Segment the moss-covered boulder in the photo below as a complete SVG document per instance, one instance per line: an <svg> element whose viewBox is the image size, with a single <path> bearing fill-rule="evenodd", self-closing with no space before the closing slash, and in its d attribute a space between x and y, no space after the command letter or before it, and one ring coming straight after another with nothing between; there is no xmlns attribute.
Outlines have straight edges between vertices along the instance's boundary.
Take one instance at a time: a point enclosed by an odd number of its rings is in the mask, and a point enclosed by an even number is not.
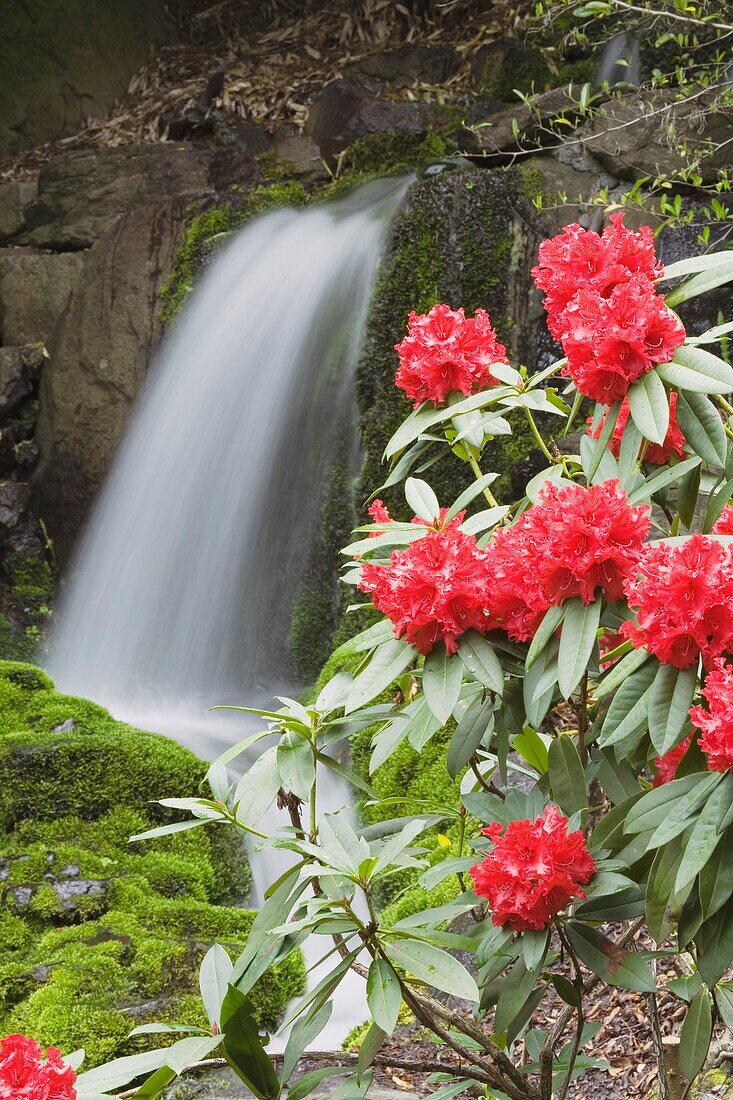
<svg viewBox="0 0 733 1100"><path fill-rule="evenodd" d="M204 1025L197 987L198 964L213 942L222 943L236 957L246 941L254 913L241 907L250 889L250 873L245 854L233 829L217 827L187 831L153 841L130 844L128 838L171 816L150 799L198 794L207 766L186 749L169 739L119 723L97 704L59 694L45 672L24 663L0 662L0 889L0 1029L27 1032L69 1051L84 1045L90 1065L140 1048L141 1040L127 1038L133 1027L151 1020ZM262 1025L273 1027L289 999L304 987L303 959L296 954L258 983L252 999Z"/></svg>

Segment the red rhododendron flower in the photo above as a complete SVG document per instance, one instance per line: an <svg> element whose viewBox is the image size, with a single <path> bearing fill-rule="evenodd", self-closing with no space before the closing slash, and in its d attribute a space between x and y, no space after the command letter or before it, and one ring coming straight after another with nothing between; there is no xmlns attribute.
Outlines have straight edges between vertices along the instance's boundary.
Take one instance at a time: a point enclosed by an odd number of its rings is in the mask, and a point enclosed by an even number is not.
<svg viewBox="0 0 733 1100"><path fill-rule="evenodd" d="M0 1100L76 1100L75 1072L63 1062L60 1052L53 1047L49 1047L44 1061L41 1047L34 1039L18 1034L8 1036L0 1042Z"/></svg>
<svg viewBox="0 0 733 1100"><path fill-rule="evenodd" d="M636 233L623 227L623 214L615 214L601 236L583 229L576 223L565 228L561 234L542 243L539 250L539 264L532 272L537 287L546 292L544 302L550 331L562 344L568 360L564 373L573 379L580 392L607 405L625 396L630 384L657 364L667 362L685 338L685 329L655 290L655 283L665 271L655 258L652 232L646 226Z"/></svg>
<svg viewBox="0 0 733 1100"><path fill-rule="evenodd" d="M708 707L698 706L690 709L690 715L695 725L701 730L703 735L700 739L700 748L707 754L709 771L725 772L733 769L733 666L728 665L721 657L714 661L712 671L707 675L702 694L707 701Z"/></svg>
<svg viewBox="0 0 733 1100"><path fill-rule="evenodd" d="M497 384L489 368L497 362L508 363L506 348L498 342L486 311L479 309L473 318L466 317L463 309L451 310L448 305L438 304L423 316L411 312L408 323L408 334L396 348L400 359L395 382L417 406L426 400L438 405L444 404L450 393L457 392L467 395Z"/></svg>
<svg viewBox="0 0 733 1100"><path fill-rule="evenodd" d="M487 566L491 579L488 606L493 624L500 627L515 641L526 641L532 638L551 603L546 587L539 578L536 566L544 549L537 541L537 534L532 509L528 509L512 526L498 529L486 550Z"/></svg>
<svg viewBox="0 0 733 1100"><path fill-rule="evenodd" d="M429 653L438 641L443 641L449 654L456 651L458 637L468 629L484 631L490 626L486 611L490 579L486 569L486 554L478 548L475 538L458 530L462 516L457 516L441 530L429 529L424 537L393 553L389 565L366 563L362 565L360 590L372 593L374 605L393 622L397 638L403 636L424 654Z"/></svg>
<svg viewBox="0 0 733 1100"><path fill-rule="evenodd" d="M581 887L589 882L595 872L595 862L588 851L582 831L568 832L568 820L552 804L535 821L525 820L509 822L503 835L504 827L497 821L482 831L493 840L493 848L481 863L474 865L470 871L476 893L488 899L494 925L511 927L514 931L541 930L575 898L583 899L585 895Z"/></svg>
<svg viewBox="0 0 733 1100"><path fill-rule="evenodd" d="M636 623L629 621L622 625L621 632L637 648L645 648L661 661L682 668L691 666L701 653L706 664L733 647L733 553L729 547L708 536L694 535L681 545L675 546L661 542L646 546L640 565L638 577L627 582L625 589L631 607L636 610Z"/></svg>
<svg viewBox="0 0 733 1100"><path fill-rule="evenodd" d="M656 774L653 780L653 787L658 787L675 779L677 768L686 754L693 740L693 735L691 734L680 743L680 744L663 755L655 757L654 762Z"/></svg>
<svg viewBox="0 0 733 1100"><path fill-rule="evenodd" d="M677 393L673 392L670 397L670 420L667 434L662 445L645 441L642 460L653 465L667 465L673 455L683 459L685 439L679 427L676 415ZM622 439L630 413L629 403L627 397L621 405L611 439L608 445L615 457L619 457ZM606 417L604 416L595 430L592 429L592 417L587 421L591 437L595 439L599 438L603 429Z"/></svg>
<svg viewBox="0 0 733 1100"><path fill-rule="evenodd" d="M712 528L712 532L716 534L727 535L733 535L733 506L726 504L718 519Z"/></svg>
<svg viewBox="0 0 733 1100"><path fill-rule="evenodd" d="M622 644L625 640L620 633L609 631L607 628L599 639L600 661L601 667L615 663L615 660L609 661L606 656Z"/></svg>

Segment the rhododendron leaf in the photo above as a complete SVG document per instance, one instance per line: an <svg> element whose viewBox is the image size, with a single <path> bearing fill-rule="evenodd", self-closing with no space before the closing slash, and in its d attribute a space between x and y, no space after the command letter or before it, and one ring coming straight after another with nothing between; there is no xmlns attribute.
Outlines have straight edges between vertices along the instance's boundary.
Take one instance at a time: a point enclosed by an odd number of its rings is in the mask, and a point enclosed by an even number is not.
<svg viewBox="0 0 733 1100"><path fill-rule="evenodd" d="M695 518L700 489L702 472L701 465L690 470L680 481L677 491L677 509L681 521L687 528L691 529Z"/></svg>
<svg viewBox="0 0 733 1100"><path fill-rule="evenodd" d="M563 733L554 738L549 747L548 762L550 785L553 799L564 813L569 816L585 810L587 806L585 772L577 749L572 737Z"/></svg>
<svg viewBox="0 0 733 1100"><path fill-rule="evenodd" d="M710 991L714 988L730 967L730 961L733 956L733 902L729 901L714 917L700 925L694 934L698 951L697 962L698 970Z"/></svg>
<svg viewBox="0 0 733 1100"><path fill-rule="evenodd" d="M649 839L649 847L657 847L666 843L685 830L699 809L703 800L709 796L712 790L720 781L722 777L720 773L709 773L702 775L698 774L674 781L681 782L686 778L697 778L697 782L686 792L681 792L657 826ZM670 783L662 786L672 787Z"/></svg>
<svg viewBox="0 0 733 1100"><path fill-rule="evenodd" d="M688 336L686 343L695 346L711 343L718 343L721 336L725 335L733 331L733 321L717 325L697 336Z"/></svg>
<svg viewBox="0 0 733 1100"><path fill-rule="evenodd" d="M729 500L733 491L733 478L725 482L710 496L701 527L702 532L710 532Z"/></svg>
<svg viewBox="0 0 733 1100"><path fill-rule="evenodd" d="M388 531L351 543L342 549L340 553L345 556L361 558L367 554L375 554L386 548L405 546L425 536L425 528L411 525L409 530L398 528L392 531Z"/></svg>
<svg viewBox="0 0 733 1100"><path fill-rule="evenodd" d="M713 854L720 840L722 832L722 824L733 802L733 776L725 775L723 781L716 786L705 802L686 845L675 883L675 893L679 894L691 883Z"/></svg>
<svg viewBox="0 0 733 1100"><path fill-rule="evenodd" d="M645 913L648 926L654 940L661 944L668 936L671 922L671 900L678 867L682 857L680 836L657 851L648 876L645 897Z"/></svg>
<svg viewBox="0 0 733 1100"><path fill-rule="evenodd" d="M520 372L506 363L498 362L490 365L492 376L505 384L514 387L521 386L523 382L522 376Z"/></svg>
<svg viewBox="0 0 733 1100"><path fill-rule="evenodd" d="M548 771L549 763L549 755L548 750L549 738L538 733L527 726L523 732L514 738L512 743L515 750L541 775Z"/></svg>
<svg viewBox="0 0 733 1100"><path fill-rule="evenodd" d="M461 525L460 529L463 533L475 535L479 533L490 529L496 526L496 524L506 516L509 511L509 506L499 506L483 510L467 518Z"/></svg>
<svg viewBox="0 0 733 1100"><path fill-rule="evenodd" d="M625 425L621 441L618 459L618 475L621 486L628 492L634 488L643 475L639 471L637 464L643 440L643 435L630 417Z"/></svg>
<svg viewBox="0 0 733 1100"><path fill-rule="evenodd" d="M562 620L568 605L566 602L559 605L552 605L545 614L531 641L527 655L525 669L529 670L555 633Z"/></svg>
<svg viewBox="0 0 733 1100"><path fill-rule="evenodd" d="M535 503L542 488L547 480L551 480L560 484L570 484L562 475L563 469L562 465L555 465L542 470L529 481L525 489L525 493L527 498L531 503Z"/></svg>
<svg viewBox="0 0 733 1100"><path fill-rule="evenodd" d="M661 379L677 390L690 390L703 393L724 394L733 391L733 368L717 356L700 348L685 345L677 349L672 361L656 368Z"/></svg>
<svg viewBox="0 0 733 1100"><path fill-rule="evenodd" d="M174 834L205 825L210 823L212 819L200 819L188 820L174 823L164 826L157 827L138 834L133 835L129 839L130 843Z"/></svg>
<svg viewBox="0 0 733 1100"><path fill-rule="evenodd" d="M462 964L446 951L421 941L389 938L383 941L384 950L392 962L419 980L443 992L474 1002L479 1002L479 993L474 979Z"/></svg>
<svg viewBox="0 0 733 1100"><path fill-rule="evenodd" d="M418 884L428 890L432 889L441 882L452 875L468 871L475 861L475 857L455 857L441 862L423 872L418 879Z"/></svg>
<svg viewBox="0 0 733 1100"><path fill-rule="evenodd" d="M469 630L463 634L458 646L458 654L461 662L477 682L499 695L503 695L504 685L504 673L501 665L489 641L475 630Z"/></svg>
<svg viewBox="0 0 733 1100"><path fill-rule="evenodd" d="M623 846L626 841L624 834L624 829L627 817L633 806L641 799L643 792L640 791L614 807L604 815L594 829L591 835L591 847L595 850L615 850Z"/></svg>
<svg viewBox="0 0 733 1100"><path fill-rule="evenodd" d="M205 955L201 963L199 974L199 984L203 1003L210 1023L218 1026L220 1022L220 1010L232 976L233 966L230 956L220 944L214 944Z"/></svg>
<svg viewBox="0 0 733 1100"><path fill-rule="evenodd" d="M420 479L408 477L405 484L405 499L417 516L428 524L432 524L439 516L440 508L438 500L432 488L425 482Z"/></svg>
<svg viewBox="0 0 733 1100"><path fill-rule="evenodd" d="M595 686L595 697L599 699L613 692L633 674L649 661L653 659L651 654L643 649L634 649L626 655L608 671L601 681ZM655 659L655 669L658 664Z"/></svg>
<svg viewBox="0 0 733 1100"><path fill-rule="evenodd" d="M706 990L701 990L693 999L688 1009L680 1034L679 1057L681 1068L688 1081L694 1080L706 1061L712 1035L712 1015L710 995Z"/></svg>
<svg viewBox="0 0 733 1100"><path fill-rule="evenodd" d="M457 434L451 441L454 446L460 441L464 441L471 448L480 449L485 437L483 416L480 410L475 411L455 416L452 422Z"/></svg>
<svg viewBox="0 0 733 1100"><path fill-rule="evenodd" d="M287 732L281 737L277 747L277 767L282 785L302 801L308 801L315 778L315 766L311 745L302 738L293 733Z"/></svg>
<svg viewBox="0 0 733 1100"><path fill-rule="evenodd" d="M255 1095L262 1100L269 1100L279 1094L280 1086L271 1061L265 1051L260 1038L258 1025L253 1015L251 1004L247 996L234 986L230 986L221 1006L221 1027L225 1055L230 1065Z"/></svg>
<svg viewBox="0 0 733 1100"><path fill-rule="evenodd" d="M622 741L625 737L646 726L651 685L655 677L658 665L646 664L626 678L615 695L606 714L599 737L599 744L603 747Z"/></svg>
<svg viewBox="0 0 733 1100"><path fill-rule="evenodd" d="M396 1026L402 1001L401 987L395 970L386 960L378 958L371 962L367 983L367 1001L371 1015L380 1029L388 1035L392 1034Z"/></svg>
<svg viewBox="0 0 733 1100"><path fill-rule="evenodd" d="M713 255L720 258L717 262L700 271L669 292L666 296L666 302L671 307L676 307L684 302L727 283L733 280L733 259L727 250ZM667 271L665 278L670 277Z"/></svg>
<svg viewBox="0 0 733 1100"><path fill-rule="evenodd" d="M509 1032L512 1024L521 1013L533 991L544 956L544 952L539 963L534 969L530 969L526 966L523 956L518 959L502 983L501 989L495 1012L493 1027L496 1036Z"/></svg>
<svg viewBox="0 0 733 1100"><path fill-rule="evenodd" d="M497 473L490 472L483 475L459 495L446 513L446 520L451 520L461 511L468 507L471 502L495 481L498 476Z"/></svg>
<svg viewBox="0 0 733 1100"><path fill-rule="evenodd" d="M368 843L363 837L357 836L342 813L326 813L321 820L319 828L319 841L325 853L338 869L357 873L361 862L370 855Z"/></svg>
<svg viewBox="0 0 733 1100"><path fill-rule="evenodd" d="M592 752L592 757L597 767L597 776L604 792L615 806L616 805L637 794L642 790L638 779L629 763L626 759L618 760L613 749L600 749L594 745Z"/></svg>
<svg viewBox="0 0 733 1100"><path fill-rule="evenodd" d="M631 417L643 436L651 442L662 445L668 432L670 417L669 399L663 383L656 371L650 370L629 387L628 396Z"/></svg>
<svg viewBox="0 0 733 1100"><path fill-rule="evenodd" d="M546 929L541 931L524 931L521 938L522 956L527 970L532 971L538 969L544 961L549 946L550 930Z"/></svg>
<svg viewBox="0 0 733 1100"><path fill-rule="evenodd" d="M373 750L369 770L370 776L390 757L408 736L413 727L422 730L428 729L434 733L440 728L440 724L431 713L423 696L411 703L395 716L394 720L375 734L372 740Z"/></svg>
<svg viewBox="0 0 733 1100"><path fill-rule="evenodd" d="M598 440L593 440L588 434L581 439L581 457L583 457L583 443L587 440L587 459L583 464L587 480L592 484L595 473L598 469L605 454L610 453L607 449L615 428L622 402L616 401L605 413L605 419ZM597 410L603 407L597 406Z"/></svg>
<svg viewBox="0 0 733 1100"><path fill-rule="evenodd" d="M598 444L587 435L583 435L580 441L579 449L581 464L584 470L589 484L596 484L611 480L619 480L618 462L609 448L598 451Z"/></svg>
<svg viewBox="0 0 733 1100"><path fill-rule="evenodd" d="M723 423L716 409L704 394L691 391L679 393L676 409L676 414L680 428L693 451L709 464L725 466L727 453L727 441Z"/></svg>
<svg viewBox="0 0 733 1100"><path fill-rule="evenodd" d="M304 1051L322 1031L330 1019L333 1006L329 1001L315 1015L298 1020L293 1026L285 1049L280 1076L281 1084L286 1085L294 1071Z"/></svg>
<svg viewBox="0 0 733 1100"><path fill-rule="evenodd" d="M652 743L658 755L663 756L683 740L689 711L693 701L697 680L697 664L686 669L679 669L671 665L660 665L652 685L649 701L649 730Z"/></svg>
<svg viewBox="0 0 733 1100"><path fill-rule="evenodd" d="M717 1005L721 1020L729 1032L733 1033L733 983L729 982L721 982L716 987L715 992Z"/></svg>
<svg viewBox="0 0 733 1100"><path fill-rule="evenodd" d="M361 708L383 692L416 660L417 652L412 646L393 638L378 646L368 664L355 678L344 708L347 715Z"/></svg>
<svg viewBox="0 0 733 1100"><path fill-rule="evenodd" d="M565 1003L577 1008L581 1006L581 998L580 994L573 984L564 975L553 974L551 978L552 984L558 994Z"/></svg>
<svg viewBox="0 0 733 1100"><path fill-rule="evenodd" d="M237 785L233 796L234 810L238 821L242 824L253 826L261 819L276 799L281 784L276 762L277 748L273 747L262 754L242 777Z"/></svg>
<svg viewBox="0 0 733 1100"><path fill-rule="evenodd" d="M645 909L643 888L635 884L622 890L605 895L594 897L578 905L575 912L579 919L611 923L632 919L642 915Z"/></svg>
<svg viewBox="0 0 733 1100"><path fill-rule="evenodd" d="M636 952L619 946L596 929L576 921L570 921L566 926L566 933L575 951L590 970L608 984L621 988L650 993L656 992L655 982L644 959Z"/></svg>
<svg viewBox="0 0 733 1100"><path fill-rule="evenodd" d="M665 266L661 281L666 282L673 279L711 269L721 264L728 265L732 259L730 253L722 251L688 257Z"/></svg>
<svg viewBox="0 0 733 1100"><path fill-rule="evenodd" d="M139 1088L135 1092L135 1100L156 1100L161 1095L163 1091L177 1076L177 1072L166 1066L159 1069Z"/></svg>
<svg viewBox="0 0 733 1100"><path fill-rule="evenodd" d="M481 744L486 734L492 731L494 722L493 705L491 700L485 701L479 697L469 704L459 721L451 738L446 758L446 765L449 775L454 778L466 767L474 754Z"/></svg>
<svg viewBox="0 0 733 1100"><path fill-rule="evenodd" d="M382 619L343 644L334 651L332 658L344 657L356 653L365 652L394 637L392 624L387 619Z"/></svg>
<svg viewBox="0 0 733 1100"><path fill-rule="evenodd" d="M560 692L564 699L569 699L586 672L596 641L602 606L602 600L586 605L582 599L575 598L568 601L563 621L558 654L558 681Z"/></svg>
<svg viewBox="0 0 733 1100"><path fill-rule="evenodd" d="M699 873L699 896L703 917L706 921L716 913L726 904L733 893L733 862L730 858L728 839L725 835L720 840L713 854Z"/></svg>
<svg viewBox="0 0 733 1100"><path fill-rule="evenodd" d="M654 830L668 817L671 809L679 799L696 790L704 780L709 780L710 776L696 773L669 782L646 792L643 796L628 813L624 828L627 834L639 833Z"/></svg>
<svg viewBox="0 0 733 1100"><path fill-rule="evenodd" d="M422 678L423 693L433 715L443 724L450 718L460 696L463 673L463 667L461 661L449 655L442 644L437 644L425 659Z"/></svg>
<svg viewBox="0 0 733 1100"><path fill-rule="evenodd" d="M523 683L523 698L527 720L535 727L540 727L554 697L558 671L557 655L558 651L558 641L554 637L537 659L530 670L526 673Z"/></svg>
<svg viewBox="0 0 733 1100"><path fill-rule="evenodd" d="M437 408L431 404L422 406L409 415L403 422L389 441L385 449L384 458L389 459L417 440L421 434L434 425L451 420L454 416L484 408L495 403L503 396L507 396L510 391L507 386L496 386L487 391L479 392L445 408ZM494 416L501 420L501 415L498 411ZM510 434L512 429L507 425Z"/></svg>

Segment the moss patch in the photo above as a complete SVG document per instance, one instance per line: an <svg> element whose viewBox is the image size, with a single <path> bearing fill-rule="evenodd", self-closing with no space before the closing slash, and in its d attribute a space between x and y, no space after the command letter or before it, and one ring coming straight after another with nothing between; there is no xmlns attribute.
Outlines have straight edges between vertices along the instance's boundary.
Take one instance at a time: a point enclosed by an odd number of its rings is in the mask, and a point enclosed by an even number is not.
<svg viewBox="0 0 733 1100"><path fill-rule="evenodd" d="M0 924L0 1027L27 1032L66 1051L85 1046L90 1065L139 1049L149 1041L126 1038L133 1027L148 1020L203 1024L196 975L202 954L216 941L238 953L245 942L254 914L235 905L249 892L251 872L235 831L219 827L193 830L155 841L129 845L129 837L171 817L171 812L150 804L149 798L198 794L207 766L186 749L169 740L116 722L104 709L88 701L59 694L47 674L24 663L0 662L0 826L5 832L0 858L4 901ZM273 1027L289 999L304 987L303 962L296 954L259 982L253 998L262 1026Z"/></svg>

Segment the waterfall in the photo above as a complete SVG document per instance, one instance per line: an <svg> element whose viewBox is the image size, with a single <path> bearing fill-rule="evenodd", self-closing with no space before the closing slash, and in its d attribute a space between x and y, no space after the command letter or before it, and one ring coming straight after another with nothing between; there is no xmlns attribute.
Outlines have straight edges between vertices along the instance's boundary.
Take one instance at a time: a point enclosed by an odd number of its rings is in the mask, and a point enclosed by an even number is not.
<svg viewBox="0 0 733 1100"><path fill-rule="evenodd" d="M304 577L310 547L319 530L325 477L337 443L354 414L353 373L385 232L408 184L394 179L368 184L345 200L302 210L281 210L256 219L220 249L155 362L72 569L60 606L48 666L61 689L99 701L120 718L178 736L206 758L218 752L207 711L211 705L268 698L288 685L287 639L293 605Z"/></svg>

